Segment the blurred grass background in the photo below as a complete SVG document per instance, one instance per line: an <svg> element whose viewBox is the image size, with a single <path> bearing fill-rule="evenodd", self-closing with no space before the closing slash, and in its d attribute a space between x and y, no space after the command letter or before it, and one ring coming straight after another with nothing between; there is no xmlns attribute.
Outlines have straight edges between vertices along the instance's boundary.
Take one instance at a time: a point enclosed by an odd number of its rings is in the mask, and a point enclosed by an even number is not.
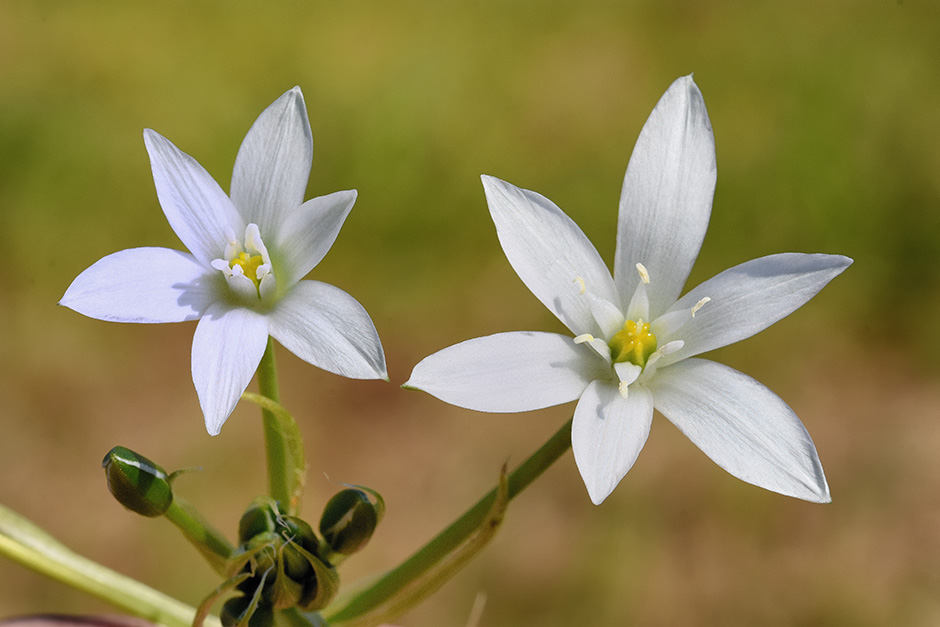
<svg viewBox="0 0 940 627"><path fill-rule="evenodd" d="M98 460L116 443L131 447L171 469L199 465L204 471L181 478L176 487L228 533L251 498L265 489L257 411L239 406L217 439L205 433L188 370L193 324L140 326L97 322L55 305L74 276L103 255L137 245L180 247L157 204L140 132L153 127L201 162L227 190L237 146L258 112L295 83L304 89L316 146L308 197L356 187L360 197L334 248L312 275L349 291L369 310L384 341L392 383L347 381L309 367L281 350L282 401L299 417L311 464L304 514L313 520L339 481L370 485L387 496L388 513L371 546L341 569L346 581L396 564L489 488L503 462L519 463L566 419L574 405L520 415L477 415L398 388L422 356L466 338L514 329L562 330L513 273L497 244L478 176L491 174L546 195L572 216L611 262L621 181L636 135L670 81L694 70L716 134L719 175L711 226L690 285L752 257L789 250L849 254L856 263L801 311L756 337L713 355L770 386L796 410L813 436L829 478L834 503L821 507L765 492L726 475L659 416L635 468L601 507L591 505L569 454L514 503L493 545L435 597L400 621L411 627L465 625L478 592L487 598L480 625L934 625L940 623L940 219L940 7L930 1L752 3L734 2L255 2L71 3L7 0L0 5L0 245L6 261L0 280L0 501L37 521L78 551L196 605L218 582L170 525L123 512L106 491ZM109 608L8 562L0 562L0 616L46 611L101 612Z"/></svg>

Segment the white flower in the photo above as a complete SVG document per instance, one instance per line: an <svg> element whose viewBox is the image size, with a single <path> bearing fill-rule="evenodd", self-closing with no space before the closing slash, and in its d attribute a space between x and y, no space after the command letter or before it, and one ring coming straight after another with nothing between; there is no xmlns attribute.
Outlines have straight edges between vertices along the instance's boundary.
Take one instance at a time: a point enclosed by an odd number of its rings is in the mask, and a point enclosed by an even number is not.
<svg viewBox="0 0 940 627"><path fill-rule="evenodd" d="M106 256L81 273L67 290L60 303L92 318L121 322L158 323L199 320L192 345L192 375L209 433L216 436L256 371L270 335L304 361L342 376L364 379L387 378L384 354L377 332L366 310L347 293L326 283L300 279L318 264L332 245L357 196L353 189L303 201L312 160L312 137L302 93L296 86L268 107L249 130L237 154L229 197L197 162L155 131L145 129L144 140L150 157L157 196L170 225L190 252L154 247L128 249Z"/></svg>
<svg viewBox="0 0 940 627"><path fill-rule="evenodd" d="M482 177L487 199L504 253L522 280L576 337L538 332L502 333L466 341L431 355L418 363L405 387L421 389L449 403L474 410L493 412L529 411L579 399L574 415L571 436L575 460L594 504L602 503L631 467L648 436L654 408L660 411L721 467L741 479L776 492L816 502L830 501L828 486L812 440L799 419L781 399L758 382L726 366L693 356L749 337L798 309L852 262L844 256L788 253L763 257L729 269L678 298L701 246L709 218L716 178L714 139L702 96L690 76L677 80L665 93L642 130L628 166L621 195L614 277L579 227L548 199L491 177ZM808 351L807 339L795 338L795 351Z"/></svg>

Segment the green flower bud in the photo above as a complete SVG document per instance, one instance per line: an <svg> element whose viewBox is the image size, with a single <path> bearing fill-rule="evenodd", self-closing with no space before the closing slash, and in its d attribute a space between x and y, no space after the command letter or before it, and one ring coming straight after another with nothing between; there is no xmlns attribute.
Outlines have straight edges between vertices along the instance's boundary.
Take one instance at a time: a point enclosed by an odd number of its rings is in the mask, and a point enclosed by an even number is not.
<svg viewBox="0 0 940 627"><path fill-rule="evenodd" d="M381 503L373 503L365 489L349 488L339 492L328 502L322 514L319 526L320 532L332 552L345 556L356 552L363 548L371 537L381 517Z"/></svg>
<svg viewBox="0 0 940 627"><path fill-rule="evenodd" d="M221 622L224 627L234 627L245 620L247 612L251 612L247 622L248 627L274 627L275 623L273 609L262 604L254 608L249 608L253 599L249 596L238 596L230 599L224 603L220 615Z"/></svg>
<svg viewBox="0 0 940 627"><path fill-rule="evenodd" d="M173 500L172 490L167 473L158 465L147 458L121 446L116 446L104 458L102 463L107 479L109 489L115 499L127 508L144 516L155 517L164 514L169 508Z"/></svg>
<svg viewBox="0 0 940 627"><path fill-rule="evenodd" d="M242 516L239 523L239 540L242 545L246 544L254 537L260 534L274 532L276 528L276 522L279 516L276 502L266 497L258 497L249 507Z"/></svg>
<svg viewBox="0 0 940 627"><path fill-rule="evenodd" d="M229 573L234 577L239 573L251 575L235 586L245 596L230 600L227 604L229 617L236 622L244 621L249 612L253 612L249 625L265 620L244 600L246 596L254 599L257 610L281 610L295 607L309 611L324 608L338 591L339 581L335 569L320 556L320 541L311 526L300 518L282 514L278 503L269 497L258 497L244 513L239 524L239 546L229 563Z"/></svg>

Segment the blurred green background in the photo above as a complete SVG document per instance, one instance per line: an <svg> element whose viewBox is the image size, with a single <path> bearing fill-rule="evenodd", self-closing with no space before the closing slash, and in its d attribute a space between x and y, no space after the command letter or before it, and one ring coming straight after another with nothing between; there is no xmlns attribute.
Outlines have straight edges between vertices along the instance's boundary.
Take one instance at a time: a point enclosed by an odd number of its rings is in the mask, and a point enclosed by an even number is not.
<svg viewBox="0 0 940 627"><path fill-rule="evenodd" d="M392 383L350 381L318 371L280 350L282 400L298 416L311 463L304 513L314 519L339 481L370 485L387 496L388 514L369 548L342 567L345 581L391 567L491 487L502 463L518 464L570 415L573 404L522 415L480 415L398 388L422 356L464 339L506 330L563 330L514 275L498 246L478 176L489 173L549 197L578 222L608 261L612 261L620 184L636 135L659 97L676 77L695 71L716 135L719 176L711 225L690 284L752 257L786 251L842 253L856 263L802 310L763 333L713 356L769 385L798 412L818 445L834 503L818 506L769 493L734 479L712 463L660 416L634 469L601 507L591 505L569 453L511 506L504 527L488 550L430 601L399 621L410 627L466 624L476 597L486 595L481 625L934 625L940 623L940 7L931 1L750 3L740 2L253 2L71 3L7 0L0 4L0 246L5 260L0 279L0 500L47 528L75 549L195 605L218 583L171 525L124 512L108 495L98 461L114 444L128 445L171 469L200 465L204 471L180 478L176 488L230 534L251 498L266 488L257 411L240 405L217 439L206 435L189 374L192 324L141 326L92 321L55 304L76 274L107 253L139 245L181 247L158 208L141 133L153 127L202 163L227 190L238 144L259 112L293 84L303 87L316 147L308 197L356 187L360 197L331 253L312 274L353 294L371 313L385 345ZM108 607L3 560L0 564L0 614L109 611Z"/></svg>

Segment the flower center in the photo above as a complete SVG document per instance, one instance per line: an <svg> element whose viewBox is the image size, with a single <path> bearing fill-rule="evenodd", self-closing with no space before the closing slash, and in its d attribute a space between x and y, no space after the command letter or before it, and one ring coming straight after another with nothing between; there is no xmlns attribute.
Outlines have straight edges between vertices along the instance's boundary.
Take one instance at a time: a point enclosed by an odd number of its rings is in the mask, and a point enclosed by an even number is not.
<svg viewBox="0 0 940 627"><path fill-rule="evenodd" d="M622 329L613 335L609 343L612 363L619 363L628 362L643 368L646 364L648 359L657 350L657 340L655 335L650 332L650 325L641 319L636 321L627 319L624 323Z"/></svg>
<svg viewBox="0 0 940 627"><path fill-rule="evenodd" d="M271 260L266 247L262 240L258 226L252 223L247 226L243 243L234 238L225 246L225 259L216 259L211 262L212 267L222 272L231 290L247 302L268 301L275 295L276 284Z"/></svg>
<svg viewBox="0 0 940 627"><path fill-rule="evenodd" d="M258 269L264 262L261 255L251 255L247 252L242 252L229 262L229 268L234 270L235 266L240 266L244 275L255 283L256 288L260 288L261 281L258 277Z"/></svg>

